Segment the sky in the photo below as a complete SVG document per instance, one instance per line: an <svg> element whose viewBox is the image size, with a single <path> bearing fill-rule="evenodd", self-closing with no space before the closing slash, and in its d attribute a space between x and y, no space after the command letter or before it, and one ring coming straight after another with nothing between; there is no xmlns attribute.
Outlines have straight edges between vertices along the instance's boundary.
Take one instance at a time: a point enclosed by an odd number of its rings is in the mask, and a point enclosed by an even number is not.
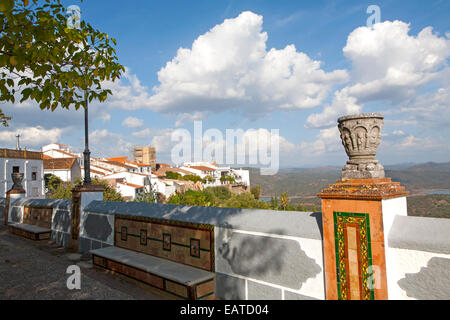
<svg viewBox="0 0 450 320"><path fill-rule="evenodd" d="M191 133L194 141L194 123L201 123L203 135L209 128L225 137L227 129L243 129L247 146L271 136L279 139L279 167L343 166L347 158L337 130L337 117L356 113L380 112L385 117L381 144L376 157L383 164L438 162L450 162L450 18L450 1L358 1L242 0L238 1L200 0L193 1L91 0L63 0L64 6L77 5L81 8L81 18L117 40L117 57L126 70L119 81L103 84L114 93L105 103L92 103L89 108L90 151L94 157L130 156L132 146L152 144L156 149L158 162L173 163L171 153L177 142L172 140L172 133L184 130ZM66 144L81 152L84 148L84 111L67 110L43 111L33 102L1 105L4 113L13 117L8 127L0 129L0 143L2 147L15 148L15 134L21 133L21 147L37 150L51 142ZM371 20L375 11L366 12L370 4L380 8L380 21ZM204 135L200 139L206 145L215 145L219 142Z"/></svg>

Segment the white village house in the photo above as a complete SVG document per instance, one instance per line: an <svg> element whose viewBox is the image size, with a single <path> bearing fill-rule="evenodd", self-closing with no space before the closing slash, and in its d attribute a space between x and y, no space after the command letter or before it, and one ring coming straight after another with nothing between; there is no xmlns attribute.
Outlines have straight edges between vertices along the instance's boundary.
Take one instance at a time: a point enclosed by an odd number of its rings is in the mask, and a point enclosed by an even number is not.
<svg viewBox="0 0 450 320"><path fill-rule="evenodd" d="M82 175L81 174L81 169L80 162L78 158L51 158L44 155L44 174L52 174L60 178L62 181L67 182L75 183L77 179L81 179Z"/></svg>
<svg viewBox="0 0 450 320"><path fill-rule="evenodd" d="M26 197L36 197L40 198L44 197L44 178L43 153L39 152L24 150L0 149L0 197L6 197L6 193L13 185L11 174L14 172L24 173L24 178L21 184L26 192Z"/></svg>

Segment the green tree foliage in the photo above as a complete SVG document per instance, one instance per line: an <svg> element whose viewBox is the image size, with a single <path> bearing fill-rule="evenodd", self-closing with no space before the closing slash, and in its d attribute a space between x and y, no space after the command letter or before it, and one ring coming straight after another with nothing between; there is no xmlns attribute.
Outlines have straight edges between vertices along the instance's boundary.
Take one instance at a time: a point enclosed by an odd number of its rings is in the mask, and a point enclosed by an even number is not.
<svg viewBox="0 0 450 320"><path fill-rule="evenodd" d="M148 191L146 187L143 192L138 193L135 199L134 198L134 202L138 202L153 203L158 202L159 198L158 194L153 186L154 185L149 184L149 189Z"/></svg>
<svg viewBox="0 0 450 320"><path fill-rule="evenodd" d="M199 182L203 182L202 178L199 176L192 174L188 174L186 175L185 175L181 178L184 180L196 182L201 181Z"/></svg>
<svg viewBox="0 0 450 320"><path fill-rule="evenodd" d="M256 186L251 187L251 192L253 195L255 199L259 200L259 199L261 192L261 187L260 185L256 185Z"/></svg>
<svg viewBox="0 0 450 320"><path fill-rule="evenodd" d="M45 174L44 176L44 180L45 188L47 188L52 193L56 191L56 190L63 182L60 178L52 174Z"/></svg>
<svg viewBox="0 0 450 320"><path fill-rule="evenodd" d="M230 183L230 184L234 184L236 181L234 177L229 175L223 175L225 176L221 176L220 179L221 182L226 182L226 181Z"/></svg>
<svg viewBox="0 0 450 320"><path fill-rule="evenodd" d="M97 178L92 178L92 184L97 184L102 185L104 190L103 193L103 201L125 201L125 199L112 187L105 181ZM57 189L48 197L54 199L72 199L72 191L74 187L82 184L82 180L80 179L75 182L75 186L70 183L64 183L60 184Z"/></svg>
<svg viewBox="0 0 450 320"><path fill-rule="evenodd" d="M173 204L181 205L182 204L192 206L213 206L213 200L210 194L206 193L202 191L187 190L186 192L182 193L177 193L169 198L168 203Z"/></svg>
<svg viewBox="0 0 450 320"><path fill-rule="evenodd" d="M110 90L102 88L102 82L106 80L114 81L119 78L125 68L117 62L116 52L112 45L116 45L116 39L110 38L107 34L95 29L89 24L82 20L77 28L68 26L68 15L65 7L61 4L61 0L0 0L0 102L16 102L16 94L21 94L20 102L27 100L33 100L40 105L40 109L49 109L54 110L59 107L68 109L71 104L78 110L80 106L86 108L87 101L97 100L101 102L105 101L108 95L112 94ZM9 119L0 111L0 120L4 125Z"/></svg>
<svg viewBox="0 0 450 320"><path fill-rule="evenodd" d="M104 190L103 193L103 200L106 201L125 201L125 200L121 195L121 194L114 189L107 181L96 178L92 178L92 184L98 184L102 185Z"/></svg>
<svg viewBox="0 0 450 320"><path fill-rule="evenodd" d="M48 197L48 198L55 199L72 199L72 191L74 186L73 185L69 183L69 184L62 183L57 186L57 187Z"/></svg>
<svg viewBox="0 0 450 320"><path fill-rule="evenodd" d="M216 180L211 176L207 175L205 178L204 177L202 181L204 184L208 183L212 183Z"/></svg>
<svg viewBox="0 0 450 320"><path fill-rule="evenodd" d="M281 194L280 199L280 207L283 209L281 210L286 210L286 209L288 205L290 200L288 195L285 192Z"/></svg>
<svg viewBox="0 0 450 320"><path fill-rule="evenodd" d="M189 190L183 193L177 193L169 198L168 203L180 205L225 207L236 208L254 208L269 209L269 205L264 201L255 199L253 195L249 191L241 194L232 194L226 187L220 186L218 187L209 187L202 191Z"/></svg>
<svg viewBox="0 0 450 320"><path fill-rule="evenodd" d="M278 210L279 209L279 205L278 198L276 197L271 197L271 199L269 203L270 208L274 210Z"/></svg>
<svg viewBox="0 0 450 320"><path fill-rule="evenodd" d="M301 211L305 212L308 211L306 207L305 207L300 203L299 203L296 208L296 211Z"/></svg>
<svg viewBox="0 0 450 320"><path fill-rule="evenodd" d="M166 171L165 176L168 179L174 179L178 180L182 179L182 175L180 173L172 171Z"/></svg>

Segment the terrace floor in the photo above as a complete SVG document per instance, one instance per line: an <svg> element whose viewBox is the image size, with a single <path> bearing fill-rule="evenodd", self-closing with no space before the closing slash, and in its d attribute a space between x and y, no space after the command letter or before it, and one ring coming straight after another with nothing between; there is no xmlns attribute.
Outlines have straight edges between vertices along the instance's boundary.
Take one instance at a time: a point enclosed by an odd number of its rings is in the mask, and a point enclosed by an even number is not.
<svg viewBox="0 0 450 320"><path fill-rule="evenodd" d="M146 286L144 287L132 283L93 267L90 260L78 254L72 253L50 241L32 241L9 233L6 227L1 224L0 229L0 300L49 300L53 299L64 300L159 300L166 300L172 298L157 290ZM79 265L81 272L81 289L68 290L66 283L71 274L66 273L67 267L74 264Z"/></svg>

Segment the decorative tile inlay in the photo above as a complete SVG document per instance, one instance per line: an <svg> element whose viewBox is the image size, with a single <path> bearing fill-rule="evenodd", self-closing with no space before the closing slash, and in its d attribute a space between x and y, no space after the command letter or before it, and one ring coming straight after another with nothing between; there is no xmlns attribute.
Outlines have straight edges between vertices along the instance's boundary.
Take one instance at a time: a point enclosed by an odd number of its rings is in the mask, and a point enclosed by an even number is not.
<svg viewBox="0 0 450 320"><path fill-rule="evenodd" d="M370 241L370 235L369 214L355 213L334 212L335 239L338 297L341 300L346 300L357 297L363 300L374 300L373 280L368 270L372 264L372 257Z"/></svg>
<svg viewBox="0 0 450 320"><path fill-rule="evenodd" d="M123 226L121 228L121 240L123 241L127 241L127 237L128 235L127 231L127 227Z"/></svg>
<svg viewBox="0 0 450 320"><path fill-rule="evenodd" d="M214 226L205 224L197 224L186 222L168 220L156 218L129 216L116 214L115 217L115 233L114 244L115 246L159 257L206 270L211 271L215 270L214 264L215 260L214 255ZM144 231L146 231L146 243L145 239Z"/></svg>
<svg viewBox="0 0 450 320"><path fill-rule="evenodd" d="M165 233L163 233L163 250L170 251L171 251L171 234Z"/></svg>
<svg viewBox="0 0 450 320"><path fill-rule="evenodd" d="M141 229L140 232L140 244L146 246L147 244L147 230L145 229Z"/></svg>
<svg viewBox="0 0 450 320"><path fill-rule="evenodd" d="M190 255L197 258L200 258L200 241L199 239L191 238L190 241Z"/></svg>

